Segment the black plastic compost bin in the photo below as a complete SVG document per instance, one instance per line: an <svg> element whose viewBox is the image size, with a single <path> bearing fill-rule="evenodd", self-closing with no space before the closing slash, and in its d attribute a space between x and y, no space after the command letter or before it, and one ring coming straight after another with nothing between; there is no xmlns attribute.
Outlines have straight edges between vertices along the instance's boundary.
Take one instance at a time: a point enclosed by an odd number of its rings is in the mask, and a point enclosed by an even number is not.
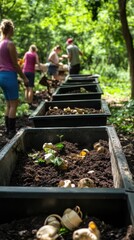
<svg viewBox="0 0 134 240"><path fill-rule="evenodd" d="M107 104L105 100L98 99L96 100L77 100L63 101L59 101L41 102L37 109L36 109L28 119L32 120L35 127L62 127L91 126L102 126L106 125L107 121L107 119L111 114ZM46 115L46 113L49 109L50 108L54 108L55 107L59 107L57 108L62 109L70 107L71 109L78 108L92 108L96 110L101 110L103 111L99 113L83 114L78 114L58 115Z"/></svg>
<svg viewBox="0 0 134 240"><path fill-rule="evenodd" d="M74 86L74 85L58 87L54 93L53 92L52 99L53 101L70 100L74 100L91 99L101 99L101 95L103 94L102 90L99 84L92 84L86 85L86 84L84 85L78 85ZM83 89L89 92L86 93L80 91Z"/></svg>
<svg viewBox="0 0 134 240"><path fill-rule="evenodd" d="M72 79L74 78L70 79L65 79L65 80L62 84L61 86L72 85L78 85L93 84L98 84L99 82L98 83L98 79L95 78L83 79L84 78L80 79L82 78L76 79Z"/></svg>
<svg viewBox="0 0 134 240"><path fill-rule="evenodd" d="M84 216L88 213L91 217L95 217L108 224L110 224L117 228L121 227L125 227L131 224L134 225L134 196L131 194L127 194L121 190L114 190L95 192L94 193L91 189L88 194L83 188L80 193L74 190L68 194L66 190L64 195L62 191L56 192L58 191L51 191L49 188L47 191L37 192L32 192L34 191L29 192L26 190L23 194L19 193L10 192L4 195L1 191L0 194L0 224L6 223L11 221L33 216L32 217L34 218L40 215L44 215L44 220L48 215L53 214L58 214L61 216L66 208L74 208L75 206L79 206Z"/></svg>
<svg viewBox="0 0 134 240"><path fill-rule="evenodd" d="M98 74L92 74L94 75L90 74L70 74L72 75L68 75L67 74L66 79L71 80L89 80L89 81L93 79L97 79L96 80L100 77L99 76Z"/></svg>
<svg viewBox="0 0 134 240"><path fill-rule="evenodd" d="M59 140L58 136L63 135L65 140L76 143L77 142L83 148L91 149L93 146L93 144L101 139L109 143L109 147L111 166L113 178L113 188L124 188L127 190L133 189L133 185L132 178L125 156L122 151L121 145L115 130L113 126L106 126L102 127L79 127L73 128L75 127L65 128L29 128L21 129L13 139L1 150L0 159L0 193L5 188L8 192L11 187L10 184L10 179L16 165L16 162L19 161L18 154L21 151L29 151L33 149L37 150L41 150L44 143L47 142L57 143ZM17 192L26 187L14 187L14 192ZM42 189L43 192L46 187L34 187L35 191ZM28 187L27 192L34 188ZM55 187L56 194L59 188ZM82 191L78 187L76 191ZM97 188L92 188L96 191L97 191ZM65 190L63 187L62 192L63 190L63 194Z"/></svg>

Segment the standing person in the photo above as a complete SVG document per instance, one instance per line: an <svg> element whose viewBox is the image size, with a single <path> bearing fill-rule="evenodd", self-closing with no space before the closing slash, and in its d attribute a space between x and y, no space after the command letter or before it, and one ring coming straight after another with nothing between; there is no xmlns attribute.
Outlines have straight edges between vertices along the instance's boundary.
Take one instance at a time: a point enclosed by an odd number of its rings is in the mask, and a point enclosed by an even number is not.
<svg viewBox="0 0 134 240"><path fill-rule="evenodd" d="M73 43L73 39L71 38L70 38L66 41L67 47L67 56L69 63L69 74L79 74L80 70L80 60L79 56L82 55L80 56L84 55L82 53L77 46ZM63 57L65 56L64 54Z"/></svg>
<svg viewBox="0 0 134 240"><path fill-rule="evenodd" d="M0 25L1 38L0 39L0 86L2 89L6 100L6 104L5 119L6 132L11 139L16 132L16 114L17 110L19 93L18 87L17 72L23 80L24 81L24 85L27 86L28 82L27 78L23 73L19 65L18 65L16 48L14 44L11 39L13 35L14 31L14 25L12 21L7 19L3 19Z"/></svg>
<svg viewBox="0 0 134 240"><path fill-rule="evenodd" d="M25 96L26 100L31 108L33 107L32 102L33 104L33 91L35 76L35 64L37 63L39 67L40 70L40 65L39 58L37 53L37 49L35 45L31 45L29 48L29 49L25 54L23 60L24 58L24 62L23 71L27 78L28 78L29 82L28 86L25 90Z"/></svg>
<svg viewBox="0 0 134 240"><path fill-rule="evenodd" d="M60 77L58 73L59 62L59 58L58 54L59 55L61 51L61 47L58 45L54 47L54 48L49 55L48 59L49 63L48 68L48 75L52 76L53 78L53 80L55 80L59 81L60 79Z"/></svg>

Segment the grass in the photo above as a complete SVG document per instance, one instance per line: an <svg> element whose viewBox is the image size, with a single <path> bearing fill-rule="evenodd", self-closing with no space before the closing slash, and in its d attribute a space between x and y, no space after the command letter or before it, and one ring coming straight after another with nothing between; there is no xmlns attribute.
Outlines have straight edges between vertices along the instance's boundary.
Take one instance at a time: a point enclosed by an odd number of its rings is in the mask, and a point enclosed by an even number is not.
<svg viewBox="0 0 134 240"><path fill-rule="evenodd" d="M109 119L109 123L115 126L116 129L124 134L134 134L134 100L130 99L130 94L131 88L129 80L125 79L121 80L115 80L111 79L111 80L104 79L100 79L100 84L104 93L103 96L104 99L108 102L111 113L111 117Z"/></svg>
<svg viewBox="0 0 134 240"><path fill-rule="evenodd" d="M111 113L111 117L109 119L109 123L114 125L116 127L117 131L120 131L120 133L127 134L134 134L134 100L128 100L130 101L121 102L118 104L112 105L110 108Z"/></svg>
<svg viewBox="0 0 134 240"><path fill-rule="evenodd" d="M130 94L131 89L130 82L128 79L120 80L115 79L114 81L114 79L110 79L100 78L100 84L104 93L103 97L107 100L107 99L119 102L122 101L128 101L130 100L130 96L131 92Z"/></svg>

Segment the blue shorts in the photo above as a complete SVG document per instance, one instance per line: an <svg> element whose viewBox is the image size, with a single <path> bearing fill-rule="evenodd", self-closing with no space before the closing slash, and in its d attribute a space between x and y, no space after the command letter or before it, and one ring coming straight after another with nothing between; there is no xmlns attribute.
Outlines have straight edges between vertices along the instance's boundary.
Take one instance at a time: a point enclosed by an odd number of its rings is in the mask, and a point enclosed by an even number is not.
<svg viewBox="0 0 134 240"><path fill-rule="evenodd" d="M48 75L53 75L58 74L58 67L54 65L51 65L51 63L48 67Z"/></svg>
<svg viewBox="0 0 134 240"><path fill-rule="evenodd" d="M19 95L18 90L19 89L18 86L17 73L15 72L5 71L1 71L0 74L0 86L2 89L6 100L14 100L18 99Z"/></svg>
<svg viewBox="0 0 134 240"><path fill-rule="evenodd" d="M28 79L29 80L28 87L34 87L34 83L35 75L33 72L24 72L25 75Z"/></svg>

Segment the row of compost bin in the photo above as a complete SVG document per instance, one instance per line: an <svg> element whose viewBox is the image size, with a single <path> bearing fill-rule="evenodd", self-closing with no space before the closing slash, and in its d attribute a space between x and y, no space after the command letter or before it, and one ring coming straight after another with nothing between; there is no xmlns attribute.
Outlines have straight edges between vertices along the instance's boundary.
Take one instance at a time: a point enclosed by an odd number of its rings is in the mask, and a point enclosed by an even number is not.
<svg viewBox="0 0 134 240"><path fill-rule="evenodd" d="M90 238L95 240L104 239L121 239L117 233L117 238L112 238L112 234L104 238L104 223L113 226L117 229L126 229L125 237L127 237L129 227L134 225L134 182L119 140L115 129L112 125L108 125L108 118L111 114L107 102L101 98L103 93L101 88L98 75L81 74L79 75L68 75L65 79L61 86L58 87L52 96L52 100L48 102L43 101L31 115L30 119L33 123L33 127L21 129L2 150L0 156L0 240L1 238L1 226L17 219L32 217L43 215L44 219L51 214L58 214L61 216L65 209L69 208L74 210L77 205L83 214L83 218L90 215L90 220L99 219L103 222L103 227L98 226L100 229L101 238ZM71 180L73 184L77 178L77 174L80 170L82 178L81 164L85 164L84 159L89 156L88 161L96 161L95 169L92 168L92 163L89 165L83 165L85 172L85 177L94 180L95 184L91 187L81 187L69 185L68 187L54 184L52 176L50 181L52 185L44 183L48 179L50 162L50 155L54 154L56 144L62 143L62 138L66 142L75 144L72 147L81 146L78 162L75 159L75 168L73 173L70 177L70 172L63 171L56 168L55 173L60 181ZM24 185L26 180L30 182L31 178L35 179L34 172L30 173L31 169L24 166L20 167L20 165L23 161L28 162L31 155L28 155L28 160L25 161L25 154L33 152L36 166L37 164L38 153L42 150L47 148L47 154L48 164L43 162L36 168L38 176L32 185ZM30 239L47 239L74 239L72 231L70 236L58 234L57 237L46 238L37 237L36 230ZM17 167L21 168L25 173L26 178L22 187L18 182L17 177L21 180L22 174L17 175ZM38 185L39 176L38 168L44 166L44 180L41 185ZM104 177L103 171L97 175L97 170L101 169L101 164L104 158L107 171ZM109 169L111 169L111 178L107 180L113 183L103 188L103 182L109 174ZM74 161L75 149L70 158L66 156L66 158L69 162ZM94 147L97 142L102 144L100 151ZM69 154L69 146L65 153ZM22 239L27 239L24 234ZM15 181L11 181L14 175ZM95 154L98 150L99 155ZM46 154L43 154L42 159Z"/></svg>

